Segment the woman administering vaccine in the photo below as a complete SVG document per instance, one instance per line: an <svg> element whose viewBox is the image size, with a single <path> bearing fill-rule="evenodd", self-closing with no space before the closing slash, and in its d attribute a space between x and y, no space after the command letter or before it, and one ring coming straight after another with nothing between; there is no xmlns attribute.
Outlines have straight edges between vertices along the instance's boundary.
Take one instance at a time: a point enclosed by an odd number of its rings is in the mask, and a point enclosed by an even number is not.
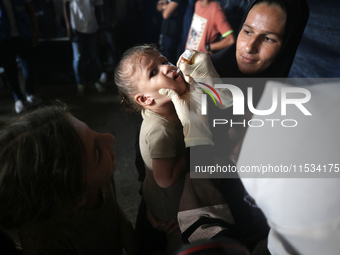
<svg viewBox="0 0 340 255"><path fill-rule="evenodd" d="M218 78L286 78L292 65L294 58L308 19L309 14L308 7L305 0L253 0L247 10L244 18L236 42L232 46L214 55L211 59L207 54L199 52L195 52L190 61L179 61L178 65L182 72L190 76L195 79ZM203 126L193 122L207 121L201 118L190 118L189 111L189 102L183 103L188 97L184 96L178 97L169 90L168 95L172 98L177 111L183 114L178 114L184 127L188 125L192 127L196 127ZM238 209L242 208L242 185L238 179L223 179L221 186L221 190L228 200L229 205L237 200L236 205ZM236 163L246 128L238 130L229 130L229 134L236 132L236 136L228 135L232 137L226 145L228 152L228 156ZM258 102L264 88L265 82L261 84L257 84L253 88L254 103ZM240 224L245 223L247 229L246 217L247 213L245 211L244 216L240 218ZM246 98L246 87L239 86ZM233 188L226 188L229 186L237 187L237 191ZM227 195L233 193L232 197ZM185 136L189 134L184 133ZM188 127L183 130L189 129Z"/></svg>

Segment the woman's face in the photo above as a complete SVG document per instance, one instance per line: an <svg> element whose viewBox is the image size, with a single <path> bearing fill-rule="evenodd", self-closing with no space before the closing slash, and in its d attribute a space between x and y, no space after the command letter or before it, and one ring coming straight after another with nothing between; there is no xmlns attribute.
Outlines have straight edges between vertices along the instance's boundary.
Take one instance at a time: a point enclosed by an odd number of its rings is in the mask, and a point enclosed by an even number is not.
<svg viewBox="0 0 340 255"><path fill-rule="evenodd" d="M282 42L284 34L284 30L286 21L286 15L280 7L275 5L270 6L263 2L262 4L256 5L250 10L238 37L236 48L236 58L240 71L245 74L254 74L259 73L267 69L272 64L279 52L282 46Z"/></svg>

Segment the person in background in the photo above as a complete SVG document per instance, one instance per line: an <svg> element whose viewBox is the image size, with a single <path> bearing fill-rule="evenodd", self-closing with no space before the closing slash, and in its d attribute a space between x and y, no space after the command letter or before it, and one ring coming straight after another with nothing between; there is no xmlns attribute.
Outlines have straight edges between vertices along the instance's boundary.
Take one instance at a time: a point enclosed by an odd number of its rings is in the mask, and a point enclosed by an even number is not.
<svg viewBox="0 0 340 255"><path fill-rule="evenodd" d="M117 51L115 44L114 28L116 24L116 0L104 0L104 4L100 6L101 14L101 25L102 23L100 37L103 43L99 43L100 46L105 45L104 50L102 50L102 55L100 57L102 68L102 73L100 77L100 82L105 83L107 80L107 75L104 69L105 60L109 60L110 64L114 69L117 63L118 56Z"/></svg>
<svg viewBox="0 0 340 255"><path fill-rule="evenodd" d="M227 18L222 8L218 2L211 0L198 0L195 5L195 11L192 20L190 29L188 34L186 48L193 49L198 51L207 52L211 55L215 52L228 47L234 43L235 39L232 28L228 22Z"/></svg>
<svg viewBox="0 0 340 255"><path fill-rule="evenodd" d="M99 92L105 91L105 87L100 82L99 72L102 71L102 66L100 61L99 63L98 46L98 30L101 24L101 22L99 6L103 4L103 0L97 0L93 1L87 0L63 0L65 21L66 23L67 35L72 43L73 53L73 65L77 86L78 95L83 95L84 93L87 73L89 76L89 80Z"/></svg>
<svg viewBox="0 0 340 255"><path fill-rule="evenodd" d="M181 45L180 52L184 52L186 48L186 44L188 36L189 31L190 29L191 23L195 8L195 0L188 0L187 6L185 12L183 20L183 28L181 41Z"/></svg>
<svg viewBox="0 0 340 255"><path fill-rule="evenodd" d="M120 254L123 247L128 254L134 254L133 248L136 243L132 226L125 216L117 203L113 175L116 166L114 153L112 144L114 139L113 135L98 133L91 129L87 125L71 115L63 103L58 102L49 106L43 106L18 118L0 128L0 228L8 230L17 229L24 254Z"/></svg>
<svg viewBox="0 0 340 255"><path fill-rule="evenodd" d="M185 11L186 4L186 0L160 0L157 4L157 10L161 13L163 18L159 41L160 49L163 55L169 59L170 63L175 63L179 55L180 41L182 33L182 26L183 18Z"/></svg>
<svg viewBox="0 0 340 255"><path fill-rule="evenodd" d="M30 0L21 0L15 1L5 0L0 2L0 57L3 63L5 73L5 77L13 95L16 104L14 105L16 113L20 113L24 111L26 102L31 103L36 103L40 100L35 95L36 78L34 56L34 49L37 45L38 33L38 28L34 11L32 4ZM21 91L19 79L19 73L17 57L23 72L24 80L25 96Z"/></svg>

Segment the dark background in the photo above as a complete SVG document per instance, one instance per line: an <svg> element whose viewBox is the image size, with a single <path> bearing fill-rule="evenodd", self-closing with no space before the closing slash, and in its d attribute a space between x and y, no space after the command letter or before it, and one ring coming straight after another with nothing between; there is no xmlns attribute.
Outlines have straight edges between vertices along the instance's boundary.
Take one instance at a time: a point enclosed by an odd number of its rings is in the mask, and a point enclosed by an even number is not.
<svg viewBox="0 0 340 255"><path fill-rule="evenodd" d="M340 76L340 52L339 48L340 44L340 19L339 15L340 9L340 1L336 0L307 0L310 8L310 15L304 35L297 53L296 58L290 73L290 77L318 77L327 78ZM66 37L66 33L62 7L62 0L49 1L47 0L32 0L35 8L40 30L40 44L37 50L37 64L41 75L39 77L41 81L51 82L51 76L54 83L61 83L73 81L72 58L72 51L71 46ZM157 1L153 0L116 0L117 8L117 23L115 29L117 51L119 55L127 49L136 44L145 43L158 43L161 20L161 15L157 12L155 7ZM229 20L235 31L238 30L243 12L251 0L219 0ZM180 48L180 52L184 50Z"/></svg>

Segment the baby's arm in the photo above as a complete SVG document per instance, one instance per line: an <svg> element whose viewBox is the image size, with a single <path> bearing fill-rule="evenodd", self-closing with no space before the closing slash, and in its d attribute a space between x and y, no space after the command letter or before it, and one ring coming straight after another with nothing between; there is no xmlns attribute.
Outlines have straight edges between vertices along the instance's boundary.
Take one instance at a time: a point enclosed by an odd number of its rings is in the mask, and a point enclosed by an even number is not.
<svg viewBox="0 0 340 255"><path fill-rule="evenodd" d="M157 184L162 188L166 188L170 187L175 184L178 180L184 177L186 170L185 157L183 156L180 158L156 158L152 159L152 166L153 170L154 178Z"/></svg>

